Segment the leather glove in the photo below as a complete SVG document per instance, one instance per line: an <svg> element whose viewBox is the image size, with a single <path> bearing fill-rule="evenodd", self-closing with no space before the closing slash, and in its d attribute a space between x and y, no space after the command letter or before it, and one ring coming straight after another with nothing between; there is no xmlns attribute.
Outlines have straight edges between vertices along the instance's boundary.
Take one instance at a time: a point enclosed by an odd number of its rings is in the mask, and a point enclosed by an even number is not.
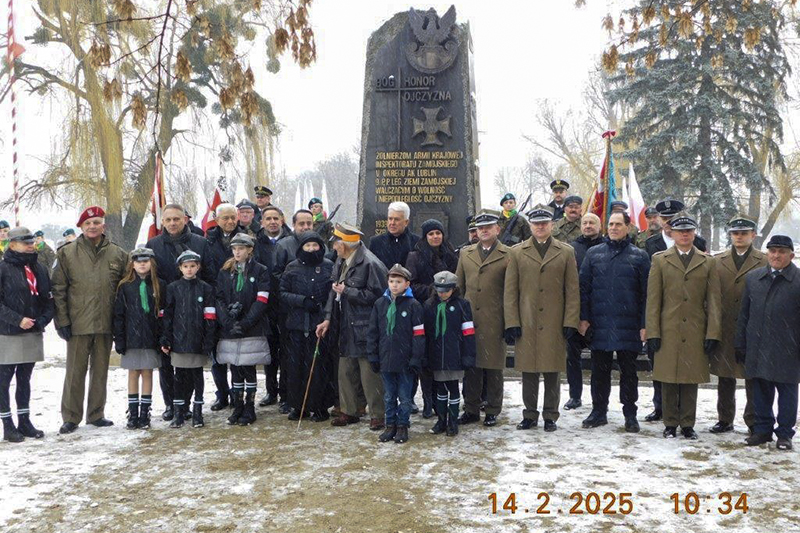
<svg viewBox="0 0 800 533"><path fill-rule="evenodd" d="M746 352L744 349L740 349L736 348L734 352L736 362L741 364L745 364L746 360Z"/></svg>
<svg viewBox="0 0 800 533"><path fill-rule="evenodd" d="M715 353L719 344L719 340L707 339L704 343L704 353L709 356Z"/></svg>
<svg viewBox="0 0 800 533"><path fill-rule="evenodd" d="M229 333L230 337L235 338L240 338L244 336L243 331L241 326L239 322L237 321L238 322L234 322L229 331Z"/></svg>
<svg viewBox="0 0 800 533"><path fill-rule="evenodd" d="M242 306L241 302L236 302L229 304L227 308L230 319L237 320L240 315L242 310Z"/></svg>
<svg viewBox="0 0 800 533"><path fill-rule="evenodd" d="M571 339L577 334L577 329L572 327L563 327L563 335L565 339L569 341Z"/></svg>
<svg viewBox="0 0 800 533"><path fill-rule="evenodd" d="M517 339L521 337L522 333L521 327L512 327L506 329L504 333L504 339L506 344L510 346L514 346Z"/></svg>
<svg viewBox="0 0 800 533"><path fill-rule="evenodd" d="M377 374L380 373L380 362L370 361L370 366L373 372Z"/></svg>
<svg viewBox="0 0 800 533"><path fill-rule="evenodd" d="M305 298L303 302L303 307L306 312L313 313L318 310L318 306L310 296L305 297Z"/></svg>
<svg viewBox="0 0 800 533"><path fill-rule="evenodd" d="M651 351L654 354L660 350L661 346L661 338L650 338L652 339L648 339L647 343L648 347Z"/></svg>
<svg viewBox="0 0 800 533"><path fill-rule="evenodd" d="M125 348L123 347L115 347L115 351L121 356L124 356L125 354Z"/></svg>
<svg viewBox="0 0 800 533"><path fill-rule="evenodd" d="M67 325L69 326L64 326L56 328L58 336L64 340L65 341L69 341L72 335L71 328L71 326Z"/></svg>

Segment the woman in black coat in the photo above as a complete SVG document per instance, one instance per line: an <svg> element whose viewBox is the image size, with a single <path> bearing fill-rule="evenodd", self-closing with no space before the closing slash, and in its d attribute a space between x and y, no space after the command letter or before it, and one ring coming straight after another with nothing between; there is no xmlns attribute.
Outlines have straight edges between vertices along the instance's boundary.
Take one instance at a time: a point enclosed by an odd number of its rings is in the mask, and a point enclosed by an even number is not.
<svg viewBox="0 0 800 533"><path fill-rule="evenodd" d="M248 425L256 421L254 402L256 390L256 365L270 364L270 354L267 338L269 330L269 320L266 312L269 299L270 277L267 268L253 259L254 239L245 233L239 233L231 239L232 258L227 260L218 274L216 286L216 298L220 340L217 345L217 363L230 364L233 384L234 411L228 419L229 424Z"/></svg>
<svg viewBox="0 0 800 533"><path fill-rule="evenodd" d="M194 392L194 402L192 412L192 426L196 428L205 426L202 412L204 388L203 365L208 362L214 348L216 323L216 308L212 286L196 277L200 268L201 258L197 253L187 249L178 257L177 261L182 277L169 285L167 289L161 341L162 351L169 353L176 372L175 389L173 397L175 402L174 417L169 427L178 428L184 424L184 403L188 401Z"/></svg>
<svg viewBox="0 0 800 533"><path fill-rule="evenodd" d="M310 231L300 236L296 259L287 265L280 282L280 299L288 314L285 324L288 331L289 356L283 368L287 371L287 383L288 403L291 408L288 420L297 420L306 414L301 412L304 395L312 364L314 368L306 404L306 412L311 412L311 421L323 421L329 418L328 408L334 404L332 378L333 366L326 341L320 340L319 352L315 354L316 340L315 329L324 319L324 308L332 284L331 275L334 263L324 257L326 251L323 240L316 232Z"/></svg>
<svg viewBox="0 0 800 533"><path fill-rule="evenodd" d="M54 304L51 292L49 275L45 267L38 263L38 257L34 249L35 238L27 228L17 227L9 232L10 243L0 263L0 343L4 347L0 352L0 419L2 419L4 440L11 442L22 442L25 437L42 438L45 434L30 423L30 381L35 363L43 360L43 331L54 315ZM16 401L18 420L18 427L14 425L11 415L9 390L11 379L16 377Z"/></svg>
<svg viewBox="0 0 800 533"><path fill-rule="evenodd" d="M156 261L152 250L147 248L137 248L131 252L126 271L118 286L114 305L113 332L115 349L121 357L121 367L128 370L128 418L127 429L148 429L150 425L150 410L152 403L152 389L153 369L161 367L161 359L159 349L159 320L163 312L163 292L166 284L158 278ZM141 400L139 392L139 382L141 378Z"/></svg>
<svg viewBox="0 0 800 533"><path fill-rule="evenodd" d="M428 219L421 225L422 237L417 243L414 250L408 256L406 265L412 276L411 286L414 297L423 305L428 299L436 294L433 285L436 272L447 271L455 273L458 262L458 256L450 242L445 237L443 224L436 219ZM423 417L427 419L433 417L433 380L429 371L423 368L420 378L423 394ZM415 382L413 394L416 395L417 386Z"/></svg>

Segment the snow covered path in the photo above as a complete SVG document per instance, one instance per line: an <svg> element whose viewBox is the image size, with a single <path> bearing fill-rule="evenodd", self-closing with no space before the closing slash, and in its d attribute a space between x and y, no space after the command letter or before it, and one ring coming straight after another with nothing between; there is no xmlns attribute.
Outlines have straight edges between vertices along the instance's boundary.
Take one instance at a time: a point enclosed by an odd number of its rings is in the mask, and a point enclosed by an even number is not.
<svg viewBox="0 0 800 533"><path fill-rule="evenodd" d="M226 427L223 414L206 412L207 428L171 430L158 416L163 408L156 384L153 430L125 431L126 370L111 368L107 416L117 423L112 429L81 428L72 435L59 437L59 405L64 369L58 340L49 337L47 362L38 366L34 374L32 409L35 424L46 432L45 440L0 445L0 530L6 532L229 532L276 531L299 532L477 532L504 531L636 532L799 531L800 505L796 497L800 464L798 452L779 452L772 447L744 448L745 427L737 420L737 433L715 437L706 431L715 421L715 392L701 388L698 412L699 441L661 439L662 425L643 423L640 435L625 434L615 386L608 426L586 431L579 426L589 407L562 413L557 433L544 433L541 427L523 433L514 427L521 417L520 382L507 382L504 411L496 428L468 425L456 439L426 433L433 422L412 416L411 441L405 445L381 444L364 423L342 429L304 421L300 431L273 407L257 409L259 421L249 428ZM699 512L675 514L670 496L677 492L683 498L692 491L699 495ZM737 509L726 515L719 512L721 492L731 492L734 505L741 493L747 492L747 514ZM640 420L650 406L650 389L645 383L640 389ZM619 493L628 493L634 509L624 516ZM501 508L511 492L516 493L516 514ZM582 514L569 513L578 498L573 492L583 493ZM497 493L499 513L492 515L489 493ZM549 493L548 514L535 513L546 498L539 493ZM600 514L589 514L597 507L592 492L600 494ZM207 402L212 396L212 380L207 371ZM744 404L744 390L739 390L739 412Z"/></svg>

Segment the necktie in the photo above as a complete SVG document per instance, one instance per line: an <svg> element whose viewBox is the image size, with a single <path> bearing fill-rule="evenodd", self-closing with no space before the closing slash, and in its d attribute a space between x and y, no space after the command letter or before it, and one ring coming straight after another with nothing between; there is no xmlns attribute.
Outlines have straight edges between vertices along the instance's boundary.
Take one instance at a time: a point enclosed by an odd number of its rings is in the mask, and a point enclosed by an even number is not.
<svg viewBox="0 0 800 533"><path fill-rule="evenodd" d="M144 279L140 281L139 289L140 301L143 311L147 314L150 312L150 308L147 291L147 287L146 283Z"/></svg>

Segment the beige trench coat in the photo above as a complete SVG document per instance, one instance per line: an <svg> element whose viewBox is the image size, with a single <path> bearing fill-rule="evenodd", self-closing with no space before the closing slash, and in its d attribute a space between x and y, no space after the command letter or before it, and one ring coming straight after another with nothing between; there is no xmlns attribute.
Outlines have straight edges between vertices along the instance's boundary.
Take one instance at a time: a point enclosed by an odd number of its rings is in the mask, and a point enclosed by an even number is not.
<svg viewBox="0 0 800 533"><path fill-rule="evenodd" d="M694 254L686 270L680 260L677 249L674 245L669 250L654 254L648 281L648 291L646 317L646 331L648 339L661 338L661 348L655 355L653 379L663 382L685 384L709 382L709 358L704 352L704 340L721 340L721 301L720 284L715 261L712 257L694 248Z"/></svg>
<svg viewBox="0 0 800 533"><path fill-rule="evenodd" d="M578 274L574 248L553 238L543 259L530 239L511 250L511 259L506 276L504 296L504 311L506 328L522 327L522 336L515 343L515 369L522 372L562 372L566 370L566 342L562 332L564 327L578 328L580 313L580 298Z"/></svg>
<svg viewBox="0 0 800 533"><path fill-rule="evenodd" d="M480 368L500 370L505 369L506 349L504 334L503 299L505 278L511 249L498 242L491 254L482 262L478 248L480 244L471 245L461 249L456 273L458 280L458 288L470 303L472 308L477 348L476 366Z"/></svg>

